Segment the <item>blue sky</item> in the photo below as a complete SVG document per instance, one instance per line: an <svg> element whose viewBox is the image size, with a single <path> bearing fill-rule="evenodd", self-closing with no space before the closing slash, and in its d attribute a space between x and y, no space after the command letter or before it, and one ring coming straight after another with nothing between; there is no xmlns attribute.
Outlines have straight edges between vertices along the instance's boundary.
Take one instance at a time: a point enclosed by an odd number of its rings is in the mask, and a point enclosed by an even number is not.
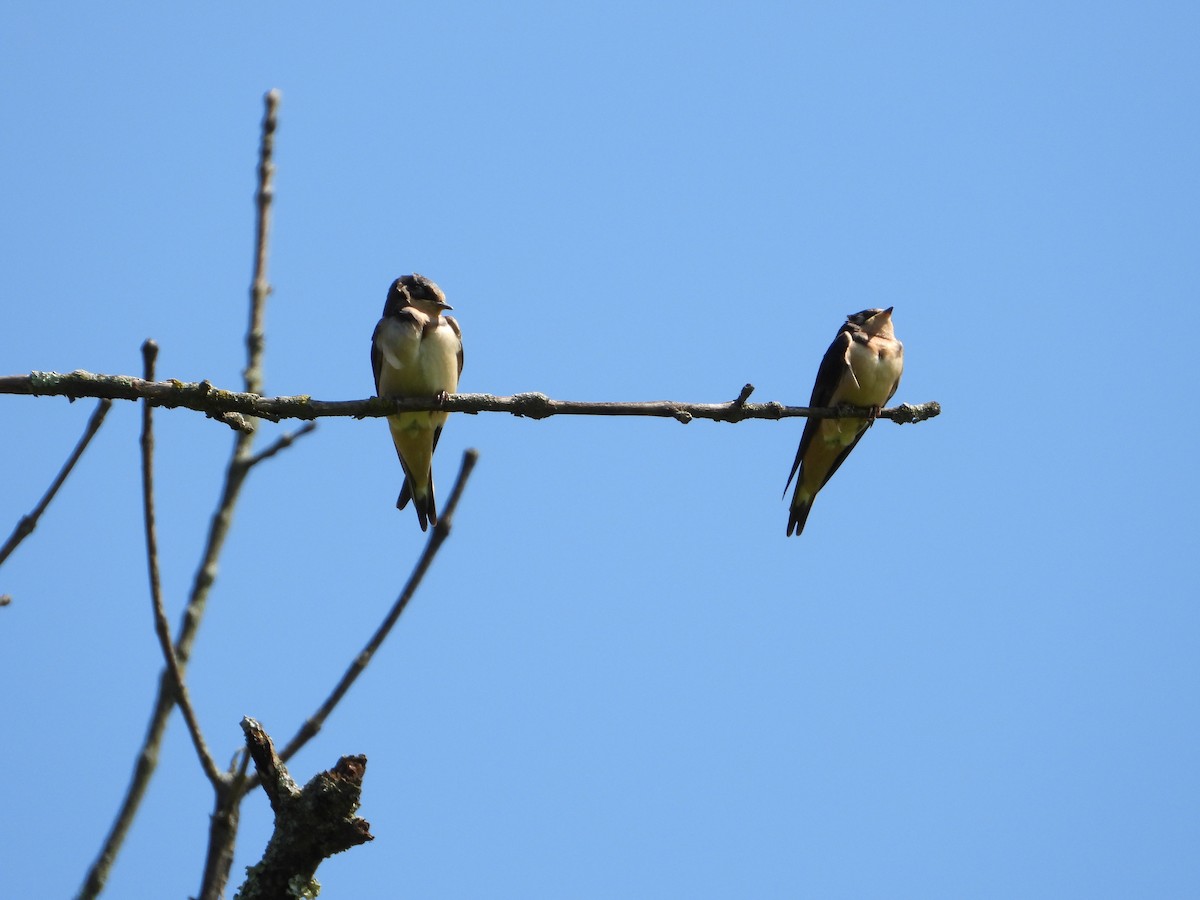
<svg viewBox="0 0 1200 900"><path fill-rule="evenodd" d="M452 417L435 468L444 497L466 446L482 453L450 541L384 650L291 770L301 781L350 752L369 756L362 812L377 839L321 867L328 897L1180 897L1200 882L1200 614L1196 606L1195 341L1200 225L1200 12L1187 3L450 4L261 4L187 10L168 4L9 3L1 15L0 239L5 247L0 369L138 373L140 342L158 340L160 376L240 386L261 94L282 89L265 390L353 400L372 393L367 344L391 278L420 271L443 286L465 331L464 390L588 399L729 400L749 381L758 400L804 403L822 354L847 312L891 304L908 363L897 401L941 401L944 415L920 426L877 425L818 499L802 539L786 539L783 486L803 423ZM69 896L78 886L126 786L160 664L151 626L142 548L135 407L120 404L37 530L0 571L0 671L9 795L0 823L0 873L12 896ZM199 715L218 760L234 754L246 714L283 740L312 712L395 598L423 542L413 514L392 509L401 474L380 421L326 420L311 437L253 473L188 674ZM186 896L198 888L211 796L177 717L144 808L112 877L108 897ZM232 435L194 413L158 414L159 544L173 623L193 574ZM0 396L0 530L32 508L81 431L93 404ZM234 877L260 854L271 824L265 797L247 799Z"/></svg>

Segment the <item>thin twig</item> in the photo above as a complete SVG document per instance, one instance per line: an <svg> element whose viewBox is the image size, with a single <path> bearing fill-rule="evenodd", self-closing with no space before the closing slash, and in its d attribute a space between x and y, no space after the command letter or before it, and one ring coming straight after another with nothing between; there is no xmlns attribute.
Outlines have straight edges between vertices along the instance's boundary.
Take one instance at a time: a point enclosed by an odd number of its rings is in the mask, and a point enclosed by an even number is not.
<svg viewBox="0 0 1200 900"><path fill-rule="evenodd" d="M33 511L19 520L13 532L0 550L0 566L22 541L35 530L38 520L63 484L103 422L106 415L111 407L111 400L103 399L97 406L90 418L82 435L71 454L50 486Z"/></svg>
<svg viewBox="0 0 1200 900"><path fill-rule="evenodd" d="M274 187L275 166L273 161L274 141L278 123L278 110L281 97L279 90L273 89L264 96L265 112L262 120L256 198L255 255L252 282L250 292L250 318L246 337L247 363L244 373L245 389L247 393L262 393L262 360L265 343L264 321L266 300L271 290L267 277L268 250Z"/></svg>
<svg viewBox="0 0 1200 900"><path fill-rule="evenodd" d="M449 395L445 398L370 399L346 401L320 401L306 395L275 397L216 389L211 383L149 382L128 376L98 375L79 371L68 374L34 372L26 376L0 376L0 393L71 397L98 396L131 400L147 399L166 408L183 407L210 414L236 412L272 421L293 418L308 420L323 417L382 417L402 411L437 410L464 413L501 412L537 420L555 415L640 416L671 418L686 423L698 418L731 423L754 419L776 420L785 418L819 416L827 418L850 417L863 418L870 414L866 409L788 406L775 402L748 404L741 396L727 403L691 403L671 401L604 402L557 400L536 392L504 396L477 393ZM930 402L917 405L906 404L881 410L877 417L903 424L922 421L941 414L940 403Z"/></svg>
<svg viewBox="0 0 1200 900"><path fill-rule="evenodd" d="M143 495L143 503L149 579L155 630L175 694L175 698L186 724L205 774L215 786L220 786L224 779L207 747L174 650L162 595L158 552L154 494L153 453L154 449L153 422L153 407L145 403L143 410L141 442ZM147 380L152 379L158 351L157 343L147 339L141 346Z"/></svg>
<svg viewBox="0 0 1200 900"><path fill-rule="evenodd" d="M244 746L232 762L226 782L217 791L217 797L210 820L208 845L202 879L202 888L196 900L223 900L234 855L234 848L240 817L240 804L245 794L247 769L251 756Z"/></svg>
<svg viewBox="0 0 1200 900"><path fill-rule="evenodd" d="M260 393L263 388L263 360L265 345L265 317L266 301L271 291L267 278L267 269L275 170L273 155L281 92L272 88L264 97L264 114L261 124L259 162L257 170L255 244L249 319L245 342L247 359L243 374L246 393ZM199 896L201 900L219 900L228 880L237 837L240 802L247 788L245 775L248 758L243 758L239 777L223 789L219 788ZM252 453L256 422L252 418L245 423L250 427L238 434L227 471L226 489L210 530L210 546L220 550L228 531L241 485L254 466L291 443L293 439L280 439L268 455L257 457ZM216 555L209 559L206 553L206 560L197 574L196 603L189 602L188 621L195 623L191 633L193 639L205 609L208 590L216 576Z"/></svg>
<svg viewBox="0 0 1200 900"><path fill-rule="evenodd" d="M445 509L440 515L423 551L398 598L383 621L361 651L356 656L331 693L315 713L306 721L280 754L283 760L289 759L319 732L325 720L365 669L396 623L416 591L442 545L450 533L456 508L479 455L477 450L469 449L464 454L462 464Z"/></svg>
<svg viewBox="0 0 1200 900"><path fill-rule="evenodd" d="M233 511L248 471L254 434L252 430L237 432L216 509L211 519L201 560L196 572L174 648L180 671L185 672L193 644L205 611L208 597L217 574L217 564L231 526ZM125 797L98 855L87 874L79 895L80 900L93 900L102 890L155 771L169 714L174 703L174 688L167 671L161 675L150 720ZM261 379L261 344L247 335L247 372ZM254 258L266 258L268 231L260 206ZM278 105L278 91L267 94L263 129L274 128L274 113ZM230 848L236 839L236 815L220 833ZM209 858L232 858L226 849L209 847ZM257 325L261 328L262 307L251 315L251 331ZM260 155L258 197L265 196L261 179L264 173ZM209 872L207 868L201 894L209 894ZM256 263L254 276L256 283L262 271ZM252 289L252 305L256 295Z"/></svg>
<svg viewBox="0 0 1200 900"><path fill-rule="evenodd" d="M263 450L255 454L247 460L247 466L252 467L263 461L272 457L293 444L297 440L314 431L318 425L313 422L309 422L292 432L283 435L276 439L273 443Z"/></svg>

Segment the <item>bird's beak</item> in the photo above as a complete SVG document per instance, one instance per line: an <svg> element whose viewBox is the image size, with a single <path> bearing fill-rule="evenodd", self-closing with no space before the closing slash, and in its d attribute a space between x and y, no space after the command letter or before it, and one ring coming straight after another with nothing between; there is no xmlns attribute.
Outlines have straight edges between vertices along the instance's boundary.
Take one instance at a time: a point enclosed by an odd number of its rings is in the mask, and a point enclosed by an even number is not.
<svg viewBox="0 0 1200 900"><path fill-rule="evenodd" d="M889 307L883 311L882 315L885 317L890 318L894 307Z"/></svg>
<svg viewBox="0 0 1200 900"><path fill-rule="evenodd" d="M438 302L436 305L443 310L451 310L454 308L447 303L443 302Z"/></svg>

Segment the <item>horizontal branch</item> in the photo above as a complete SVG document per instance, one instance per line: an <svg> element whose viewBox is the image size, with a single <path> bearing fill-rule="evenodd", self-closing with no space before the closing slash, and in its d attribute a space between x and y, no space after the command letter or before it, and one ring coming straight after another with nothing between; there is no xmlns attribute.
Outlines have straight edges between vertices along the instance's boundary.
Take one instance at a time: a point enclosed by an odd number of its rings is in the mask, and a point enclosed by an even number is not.
<svg viewBox="0 0 1200 900"><path fill-rule="evenodd" d="M523 393L510 396L483 394L450 394L446 398L370 399L347 401L321 401L308 396L270 397L218 389L207 380L197 383L148 381L131 376L95 374L79 370L71 373L33 372L28 375L0 376L0 394L20 394L40 396L90 397L145 401L167 408L188 408L216 418L238 413L272 421L293 418L307 420L323 417L383 417L399 411L441 410L460 413L503 412L536 420L554 415L643 416L673 418L685 424L696 418L735 423L745 420L819 416L829 418L864 417L868 411L849 407L823 408L788 406L775 402L753 404L744 402L754 388L746 384L737 399L724 403L684 403L673 401L608 402L554 400L541 393ZM942 409L937 401L914 405L905 404L880 411L877 416L902 424L922 421L939 415Z"/></svg>

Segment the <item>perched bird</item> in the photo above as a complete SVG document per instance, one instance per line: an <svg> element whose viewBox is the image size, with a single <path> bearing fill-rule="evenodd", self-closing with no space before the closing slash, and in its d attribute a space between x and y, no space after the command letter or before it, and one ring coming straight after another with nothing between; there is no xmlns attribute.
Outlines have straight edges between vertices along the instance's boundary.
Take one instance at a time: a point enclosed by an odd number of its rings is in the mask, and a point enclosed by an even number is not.
<svg viewBox="0 0 1200 900"><path fill-rule="evenodd" d="M442 313L451 309L438 285L421 274L398 277L389 288L382 316L372 335L371 357L377 395L382 398L443 397L456 391L463 364L461 333L457 320ZM422 531L438 523L432 473L432 457L448 414L440 411L401 412L387 417L394 444L405 474L405 481L396 504L402 510L412 499Z"/></svg>
<svg viewBox="0 0 1200 900"><path fill-rule="evenodd" d="M816 495L835 473L873 422L878 412L897 391L903 368L903 345L895 337L891 316L893 307L885 309L868 309L848 316L821 362L810 400L810 407L853 406L871 408L870 418L808 418L784 493L800 471L791 503L787 534L801 534Z"/></svg>

